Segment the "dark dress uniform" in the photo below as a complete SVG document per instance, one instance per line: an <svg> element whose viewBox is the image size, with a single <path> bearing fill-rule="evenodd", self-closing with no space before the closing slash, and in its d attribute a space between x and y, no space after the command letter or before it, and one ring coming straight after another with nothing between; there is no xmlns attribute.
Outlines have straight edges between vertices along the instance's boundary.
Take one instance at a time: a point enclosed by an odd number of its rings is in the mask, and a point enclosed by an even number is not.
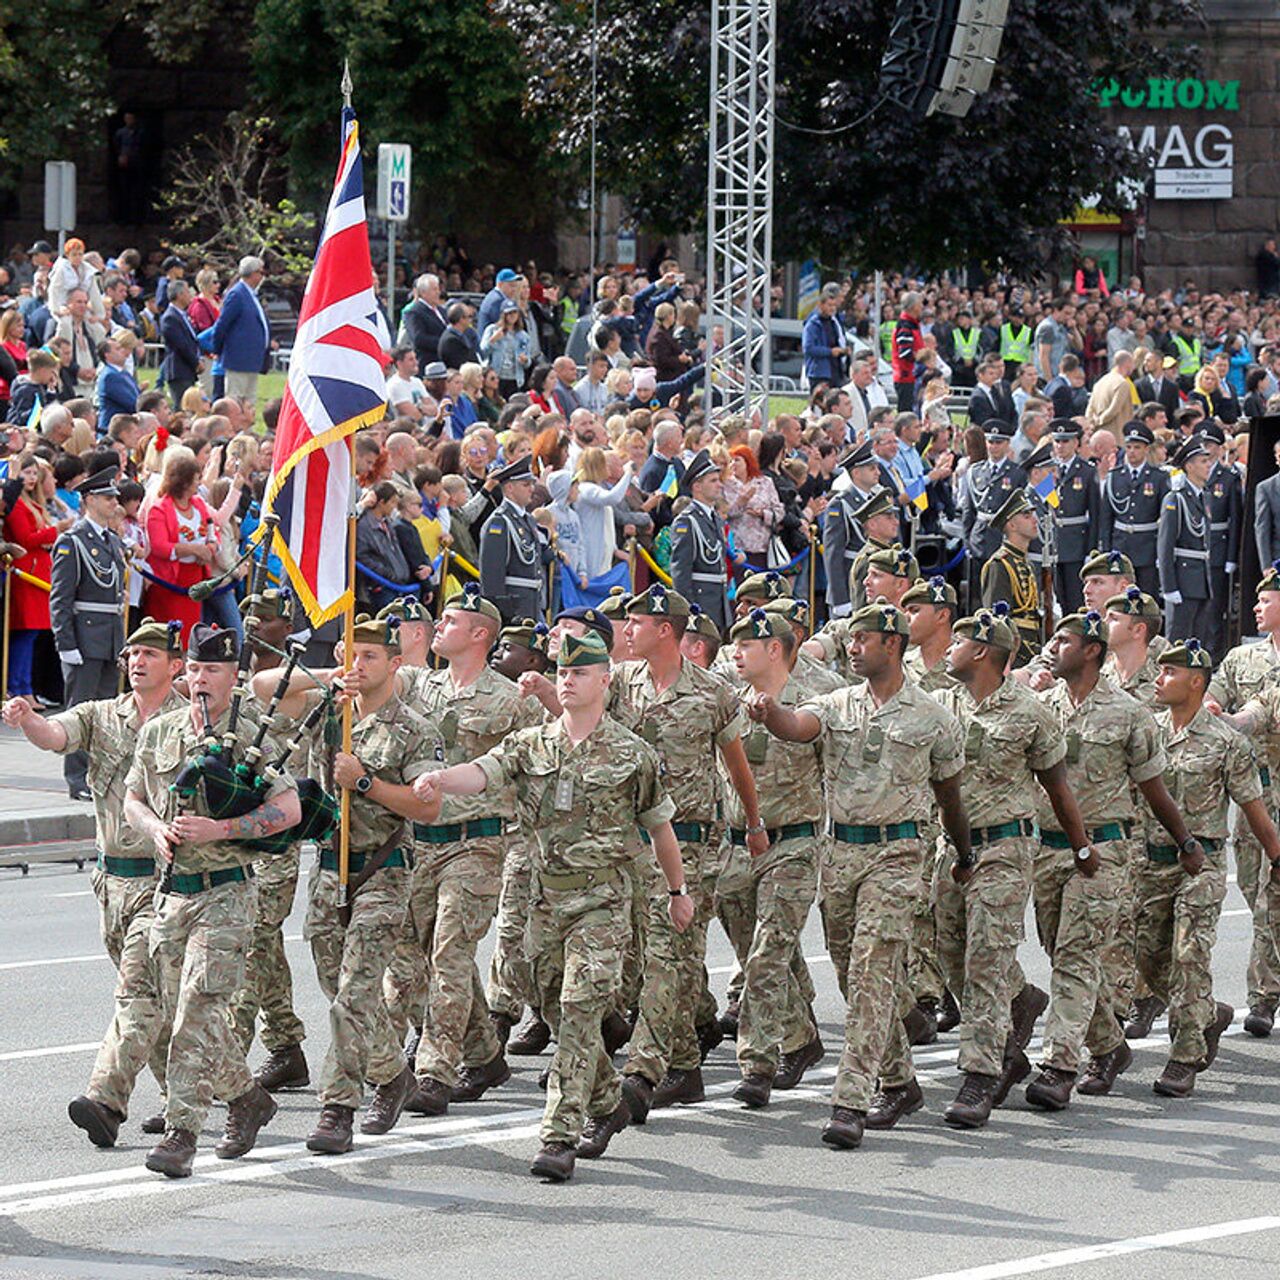
<svg viewBox="0 0 1280 1280"><path fill-rule="evenodd" d="M1232 578L1238 562L1243 515L1243 491L1239 472L1219 460L1210 472L1203 495L1209 519L1210 580L1212 597L1215 603L1210 613L1208 635L1201 637L1216 663L1226 654L1228 621L1231 606Z"/></svg>
<svg viewBox="0 0 1280 1280"><path fill-rule="evenodd" d="M1198 490L1185 480L1180 486L1165 495L1160 516L1158 535L1159 574L1163 593L1176 592L1182 596L1180 602L1165 602L1166 636L1174 644L1189 637L1202 638L1211 624L1210 615L1218 604L1212 597L1210 574L1210 530L1204 490ZM1178 466L1194 455L1193 450L1204 453L1203 445L1194 438L1176 455Z"/></svg>
<svg viewBox="0 0 1280 1280"><path fill-rule="evenodd" d="M56 541L52 557L50 619L56 645L61 661L67 708L89 701L114 697L118 690L118 658L124 644L125 553L117 535L83 518ZM86 792L88 759L83 751L69 753L64 760L64 775L71 793ZM114 494L116 490L116 468L110 468L89 477L80 488L82 493Z"/></svg>
<svg viewBox="0 0 1280 1280"><path fill-rule="evenodd" d="M1057 481L1059 500L1056 516L1057 530L1057 562L1054 567L1054 591L1064 616L1082 610L1083 596L1080 570L1097 543L1101 493L1097 483L1095 466L1091 461L1076 455L1065 466L1060 466Z"/></svg>
<svg viewBox="0 0 1280 1280"><path fill-rule="evenodd" d="M1156 537L1161 511L1170 483L1168 474L1147 461L1135 471L1124 462L1111 470L1102 483L1099 523L1099 544L1126 554L1134 566L1137 585L1146 593L1157 596L1161 593L1157 565Z"/></svg>
<svg viewBox="0 0 1280 1280"><path fill-rule="evenodd" d="M696 603L722 634L728 630L733 617L727 591L726 553L727 548L722 521L715 511L692 499L689 504L674 521L671 530L671 573L674 590L692 604ZM718 468L703 450L689 462L681 485L687 492L698 478Z"/></svg>
<svg viewBox="0 0 1280 1280"><path fill-rule="evenodd" d="M866 541L864 532L854 516L855 510L868 496L853 486L840 494L829 505L823 516L823 550L827 579L826 599L834 617L850 611L850 577L856 558Z"/></svg>
<svg viewBox="0 0 1280 1280"><path fill-rule="evenodd" d="M552 557L550 545L542 539L532 515L505 497L501 504L485 522L480 543L480 587L482 596L497 605L506 626L525 618L539 618L546 591L545 570ZM528 458L523 458L498 474L502 480L518 479L528 472ZM524 463L523 473L514 471Z"/></svg>

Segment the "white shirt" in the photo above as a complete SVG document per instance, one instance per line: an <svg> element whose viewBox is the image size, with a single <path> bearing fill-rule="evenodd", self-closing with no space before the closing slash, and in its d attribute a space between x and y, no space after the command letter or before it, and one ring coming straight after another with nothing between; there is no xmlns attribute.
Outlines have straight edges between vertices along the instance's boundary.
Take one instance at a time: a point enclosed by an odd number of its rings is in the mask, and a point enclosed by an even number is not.
<svg viewBox="0 0 1280 1280"><path fill-rule="evenodd" d="M400 404L408 402L418 408L422 408L428 398L425 386L419 377L404 378L394 374L386 382L386 394L389 405L394 409Z"/></svg>

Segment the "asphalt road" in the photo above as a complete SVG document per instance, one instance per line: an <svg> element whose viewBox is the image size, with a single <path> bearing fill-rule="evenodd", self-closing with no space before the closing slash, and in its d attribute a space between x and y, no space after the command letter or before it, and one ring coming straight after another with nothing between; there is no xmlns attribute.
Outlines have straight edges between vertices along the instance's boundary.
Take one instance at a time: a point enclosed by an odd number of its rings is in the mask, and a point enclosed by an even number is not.
<svg viewBox="0 0 1280 1280"><path fill-rule="evenodd" d="M1280 1043L1231 1034L1191 1099L1177 1103L1151 1093L1168 1041L1145 1041L1112 1098L1079 1100L1059 1116L1035 1112L1016 1093L986 1132L953 1133L939 1119L956 1086L953 1036L918 1052L927 1106L890 1134L869 1134L861 1151L837 1154L819 1144L844 1013L814 915L807 934L828 1055L800 1090L753 1114L739 1109L728 1096L738 1076L729 1045L715 1051L707 1066L708 1102L653 1114L647 1127L623 1132L600 1162L582 1162L568 1186L545 1186L528 1174L542 1101L535 1078L545 1059L516 1059L514 1080L487 1100L433 1120L410 1117L383 1139L358 1138L357 1151L342 1158L309 1157L302 1146L317 1113L310 1093L282 1094L281 1111L249 1158L225 1164L206 1154L222 1124L221 1109L211 1115L194 1179L172 1184L141 1167L149 1142L136 1126L159 1103L155 1081L144 1075L118 1148L95 1151L66 1118L66 1102L82 1089L111 1006L112 973L100 945L87 877L57 866L0 879L0 1277L161 1278L216 1275L280 1280L451 1277L777 1277L843 1275L862 1280L986 1280L1054 1271L1072 1277L1275 1277L1280 1234L1275 1175L1280 1172ZM1214 958L1220 997L1242 1005L1250 920L1233 885ZM327 1015L300 940L300 908L285 928L314 1079L327 1041ZM713 981L722 993L732 955L713 925ZM1022 948L1027 975L1045 986L1048 966L1034 941Z"/></svg>

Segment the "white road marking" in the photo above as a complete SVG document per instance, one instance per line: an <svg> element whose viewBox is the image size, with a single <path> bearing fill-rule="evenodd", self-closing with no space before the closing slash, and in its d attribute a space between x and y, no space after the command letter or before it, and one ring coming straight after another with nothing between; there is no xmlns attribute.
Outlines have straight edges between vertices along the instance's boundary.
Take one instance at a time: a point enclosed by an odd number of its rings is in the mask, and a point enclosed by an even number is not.
<svg viewBox="0 0 1280 1280"><path fill-rule="evenodd" d="M707 969L708 975L733 974L739 967L736 963L732 965L720 966ZM825 953L805 956L806 963L830 963L830 956Z"/></svg>
<svg viewBox="0 0 1280 1280"><path fill-rule="evenodd" d="M110 961L105 952L97 952L89 955L58 957L6 962L0 963L0 971L8 971L50 966L55 966L103 961ZM285 943L296 943L303 940L302 935L285 935L284 939Z"/></svg>
<svg viewBox="0 0 1280 1280"><path fill-rule="evenodd" d="M931 1275L921 1280L1003 1280L1155 1250L1170 1249L1236 1236L1280 1229L1280 1217L1266 1216L1219 1223L1062 1250L1009 1261Z"/></svg>
<svg viewBox="0 0 1280 1280"><path fill-rule="evenodd" d="M94 890L81 890L76 891L56 893L48 896L59 899L86 897L94 896Z"/></svg>
<svg viewBox="0 0 1280 1280"><path fill-rule="evenodd" d="M100 1041L42 1047L0 1053L0 1062L54 1056L65 1054L95 1051L99 1048Z"/></svg>

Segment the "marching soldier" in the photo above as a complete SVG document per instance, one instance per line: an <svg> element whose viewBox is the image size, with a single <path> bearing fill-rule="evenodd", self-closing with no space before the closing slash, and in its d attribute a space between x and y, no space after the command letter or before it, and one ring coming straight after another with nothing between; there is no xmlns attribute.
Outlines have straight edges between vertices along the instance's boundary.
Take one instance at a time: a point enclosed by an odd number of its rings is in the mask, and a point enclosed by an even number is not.
<svg viewBox="0 0 1280 1280"><path fill-rule="evenodd" d="M691 603L689 617L681 643L682 656L705 670L714 670L721 650L722 634L715 622L696 605Z"/></svg>
<svg viewBox="0 0 1280 1280"><path fill-rule="evenodd" d="M838 466L850 479L850 485L831 501L823 515L823 551L827 577L827 600L831 618L844 617L853 610L850 594L851 573L858 553L867 539L863 524L857 513L879 486L880 476L879 463L868 440L852 447L839 461Z"/></svg>
<svg viewBox="0 0 1280 1280"><path fill-rule="evenodd" d="M906 681L901 665L908 638L907 616L893 605L871 605L849 617L851 666L864 682L789 708L760 693L748 704L749 715L776 736L793 743L818 742L834 840L821 874L820 903L827 944L848 1008L844 1047L835 1083L831 1117L821 1135L826 1144L846 1150L859 1146L889 1036L902 1032L897 1016L896 984L906 953L922 867L919 815L928 810L930 789L937 801L943 825L963 862L970 858L968 823L960 800L959 775L963 765L963 745L956 720L929 695Z"/></svg>
<svg viewBox="0 0 1280 1280"><path fill-rule="evenodd" d="M604 701L610 678L608 648L598 634L564 635L558 652L557 699L563 710L555 721L519 731L477 761L426 774L417 785L418 794L429 800L442 794L479 795L491 786L514 786L522 821L535 835L528 934L540 1003L553 1026L559 1044L550 1068L541 1132L542 1148L530 1167L534 1174L558 1183L571 1179L577 1157L598 1158L630 1120L628 1105L602 1039L601 1022L622 979L623 957L630 933L631 882L624 865L632 855L632 831L638 823L646 831L666 885L666 910L673 930L680 934L692 925L694 910L672 822L674 805L664 789L661 765L654 750L605 712Z"/></svg>
<svg viewBox="0 0 1280 1280"><path fill-rule="evenodd" d="M1210 653L1193 637L1161 654L1156 695L1167 760L1165 780L1203 851L1199 856L1162 843L1149 842L1139 863L1136 955L1142 974L1157 997L1168 1004L1171 1044L1169 1060L1152 1088L1163 1097L1187 1097L1193 1090L1197 1074L1213 1063L1220 1038L1235 1017L1232 1006L1214 1000L1211 957L1227 883L1226 847L1228 804L1235 802L1273 869L1280 867L1280 839L1267 808L1266 794L1253 750L1247 740L1216 719L1203 704L1212 669ZM1250 701L1234 722L1243 731L1280 728L1274 685L1265 688L1260 702Z"/></svg>
<svg viewBox="0 0 1280 1280"><path fill-rule="evenodd" d="M141 728L149 719L185 705L171 687L183 668L179 624L162 625L147 618L129 638L123 653L132 691L116 698L83 702L49 719L38 714L24 698L11 698L4 704L3 719L40 749L60 753L83 751L90 763L87 778L94 799L98 861L93 877L104 944L117 972L116 1011L100 1047L86 1092L69 1103L69 1116L97 1147L114 1146L139 1071L148 1063L164 1091L169 1022L165 1016L155 967L149 953L149 936L154 913L156 867L153 841L123 820L125 783ZM164 1132L164 1115L143 1121L143 1132L156 1134Z"/></svg>
<svg viewBox="0 0 1280 1280"><path fill-rule="evenodd" d="M1160 650L1152 646L1158 638L1162 622L1162 612L1157 601L1133 585L1108 599L1102 607L1109 634L1108 653L1102 669L1104 674L1118 687L1148 708L1155 710L1155 683L1160 671L1157 655Z"/></svg>
<svg viewBox="0 0 1280 1280"><path fill-rule="evenodd" d="M117 467L112 466L88 476L80 485L81 519L59 538L53 549L49 604L51 625L62 668L67 707L91 700L110 699L118 692L118 659L124 644L124 583L126 558L119 539L109 525L118 508ZM93 799L85 780L89 762L84 750L73 750L64 757L64 774L72 799Z"/></svg>
<svg viewBox="0 0 1280 1280"><path fill-rule="evenodd" d="M1135 569L1136 583L1147 594L1158 597L1160 593L1160 576L1158 571L1155 535L1159 526L1160 514L1169 486L1169 474L1148 461L1148 452L1155 434L1143 423L1134 418L1124 428L1124 461L1112 468L1102 482L1099 512L1099 540L1102 546L1116 550L1128 557Z"/></svg>
<svg viewBox="0 0 1280 1280"><path fill-rule="evenodd" d="M1199 850L1162 779L1166 759L1150 712L1115 687L1101 672L1109 636L1102 616L1093 610L1062 619L1045 650L1056 683L1042 696L1066 745L1067 777L1086 827L1087 847L1041 804L1040 847L1034 861L1033 890L1038 935L1053 964L1042 1070L1025 1092L1032 1105L1051 1110L1065 1109L1076 1084L1082 1047L1089 1047L1090 1094L1107 1093L1132 1057L1105 988L1101 950L1113 935L1121 905L1134 803L1130 783L1139 789L1158 820L1184 852Z"/></svg>
<svg viewBox="0 0 1280 1280"><path fill-rule="evenodd" d="M849 582L850 595L853 609L860 609L876 597L874 593L869 593L866 584L868 568L875 554L898 545L899 517L891 495L883 488L874 492L855 512L855 517L865 534L864 542L855 559Z"/></svg>
<svg viewBox="0 0 1280 1280"><path fill-rule="evenodd" d="M1174 455L1173 462L1183 470L1183 483L1165 493L1159 519L1158 538L1158 568L1166 615L1166 634L1171 642L1209 634L1211 610L1226 607L1226 602L1211 599L1209 517L1205 500L1205 486L1212 463L1202 438L1194 435Z"/></svg>
<svg viewBox="0 0 1280 1280"><path fill-rule="evenodd" d="M1072 418L1057 418L1050 423L1055 457L1058 463L1057 484L1059 499L1056 515L1057 537L1057 561L1054 566L1054 588L1056 601L1064 614L1080 611L1083 603L1081 570L1096 542L1098 530L1100 496L1094 463L1080 455L1081 428Z"/></svg>
<svg viewBox="0 0 1280 1280"><path fill-rule="evenodd" d="M157 968L165 1014L173 1023L166 1066L166 1132L146 1158L147 1168L173 1178L191 1176L198 1135L214 1096L230 1101L223 1137L213 1150L221 1158L237 1158L253 1148L260 1128L276 1113L276 1103L250 1073L228 1017L230 999L243 982L245 957L252 934L256 891L250 868L255 855L247 841L266 838L298 825L302 812L293 778L283 772L267 781L262 805L241 817L216 820L198 811L207 807L199 788L187 807L171 786L184 766L201 752L206 734L198 703L206 696L209 724L219 739L227 730L232 689L237 679L238 647L235 632L197 624L191 631L185 674L192 705L148 719L141 729L136 754L125 783L124 820L151 842L158 863L172 863L165 893L157 891L149 947ZM257 717L247 705L238 718L232 752L243 755L257 734Z"/></svg>
<svg viewBox="0 0 1280 1280"><path fill-rule="evenodd" d="M539 533L537 525L528 509L534 486L530 459L527 455L492 473L502 489L503 501L485 522L480 541L480 593L498 608L504 622L510 623L524 617L540 617L546 590L546 568L554 557L550 546Z"/></svg>
<svg viewBox="0 0 1280 1280"><path fill-rule="evenodd" d="M1007 601L1010 610L1009 619L1021 641L1014 656L1014 665L1021 668L1037 654L1041 622L1039 594L1035 576L1027 557L1027 551L1039 528L1037 517L1024 489L1015 489L991 518L991 525L1003 533L1003 543L981 570L981 597L984 607L991 609L998 600Z"/></svg>
<svg viewBox="0 0 1280 1280"><path fill-rule="evenodd" d="M1225 460L1225 433L1216 420L1209 420L1197 429L1213 462L1204 487L1204 500L1209 519L1210 583L1213 606L1210 611L1208 646L1215 663L1225 655L1230 615L1235 605L1233 600L1243 516L1243 486L1240 474Z"/></svg>
<svg viewBox="0 0 1280 1280"><path fill-rule="evenodd" d="M697 603L723 634L729 628L732 618L727 592L726 557L727 549L722 520L714 508L722 488L720 469L704 449L689 462L680 486L691 499L689 505L674 521L671 532L671 570L673 590L690 603Z"/></svg>
<svg viewBox="0 0 1280 1280"><path fill-rule="evenodd" d="M982 424L988 456L986 460L974 463L966 473L962 521L969 562L970 601L980 599L980 570L1001 545L1000 531L992 525L992 519L1015 491L1026 487L1026 473L1011 458L1011 443L1017 429L1012 422L992 417Z"/></svg>
<svg viewBox="0 0 1280 1280"><path fill-rule="evenodd" d="M845 681L837 674L805 652L801 647L809 636L809 609L806 601L790 596L782 596L765 602L762 606L768 614L777 614L786 618L796 639L796 648L793 655L793 671L795 678L815 694L828 692L844 687Z"/></svg>

